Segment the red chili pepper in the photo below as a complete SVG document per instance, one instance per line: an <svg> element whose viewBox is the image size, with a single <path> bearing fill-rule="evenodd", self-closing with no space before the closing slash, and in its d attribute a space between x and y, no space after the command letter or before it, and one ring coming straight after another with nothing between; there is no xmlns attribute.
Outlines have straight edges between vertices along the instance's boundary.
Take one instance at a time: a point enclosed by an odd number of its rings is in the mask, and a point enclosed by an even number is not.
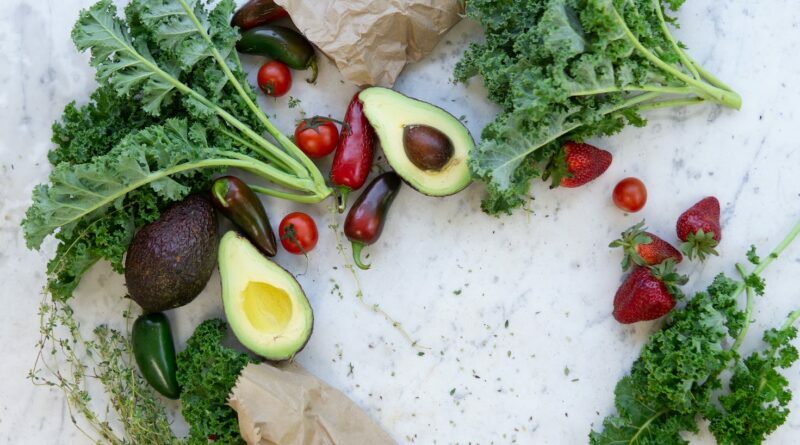
<svg viewBox="0 0 800 445"><path fill-rule="evenodd" d="M401 186L401 179L395 172L386 172L375 178L356 201L350 210L345 220L344 233L352 243L354 262L360 269L367 269L371 266L362 263L361 256L361 251L364 246L373 244L377 241L381 234L389 208Z"/></svg>
<svg viewBox="0 0 800 445"><path fill-rule="evenodd" d="M340 213L344 212L349 191L360 189L364 184L368 176L373 162L375 133L363 112L363 107L359 99L359 93L356 93L350 103L346 112L341 133L331 170L331 181L338 191L338 208Z"/></svg>

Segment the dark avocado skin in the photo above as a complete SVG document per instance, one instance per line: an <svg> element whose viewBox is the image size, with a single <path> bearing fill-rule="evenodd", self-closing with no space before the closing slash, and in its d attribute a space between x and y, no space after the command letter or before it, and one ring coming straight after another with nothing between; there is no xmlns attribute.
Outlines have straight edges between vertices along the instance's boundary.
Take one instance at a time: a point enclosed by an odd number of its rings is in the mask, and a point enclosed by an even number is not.
<svg viewBox="0 0 800 445"><path fill-rule="evenodd" d="M146 312L159 312L188 304L204 289L215 267L218 245L216 215L210 202L206 197L199 195L192 195L168 208L158 220L140 229L135 235L127 253L125 265L125 276L129 294L142 308Z"/></svg>

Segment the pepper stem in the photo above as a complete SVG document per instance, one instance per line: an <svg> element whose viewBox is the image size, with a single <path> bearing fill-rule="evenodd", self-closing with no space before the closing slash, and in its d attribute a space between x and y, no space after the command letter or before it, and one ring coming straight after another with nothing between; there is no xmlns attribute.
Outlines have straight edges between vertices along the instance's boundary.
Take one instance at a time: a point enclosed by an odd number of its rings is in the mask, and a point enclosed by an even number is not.
<svg viewBox="0 0 800 445"><path fill-rule="evenodd" d="M365 244L358 242L352 242L352 246L354 263L362 270L367 270L372 266L369 264L364 264L361 259L361 252Z"/></svg>
<svg viewBox="0 0 800 445"><path fill-rule="evenodd" d="M308 67L312 70L312 75L311 79L307 79L307 82L313 84L315 83L318 76L318 68L316 56L313 56L311 61Z"/></svg>
<svg viewBox="0 0 800 445"><path fill-rule="evenodd" d="M229 185L227 180L225 177L216 179L212 185L211 189L211 193L213 197L217 202L221 206L226 208L230 205L227 199L227 195L229 191Z"/></svg>
<svg viewBox="0 0 800 445"><path fill-rule="evenodd" d="M337 199L337 209L340 214L344 213L347 203L347 198L351 188L345 186L336 187L338 191L336 201Z"/></svg>

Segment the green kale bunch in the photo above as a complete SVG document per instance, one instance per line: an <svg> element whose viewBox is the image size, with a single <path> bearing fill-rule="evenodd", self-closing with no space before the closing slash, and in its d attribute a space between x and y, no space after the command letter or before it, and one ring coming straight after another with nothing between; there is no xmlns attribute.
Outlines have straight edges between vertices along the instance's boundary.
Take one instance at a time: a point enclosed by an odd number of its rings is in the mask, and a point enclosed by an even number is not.
<svg viewBox="0 0 800 445"><path fill-rule="evenodd" d="M800 310L791 313L782 327L765 331L763 338L766 347L743 359L739 354L739 348L748 331L756 295L764 294L764 284L759 274L800 234L799 223L772 254L762 262L752 251L748 256L756 265L753 273L747 274L742 266L736 265L743 279L738 282L719 274L705 292L700 292L683 307L673 312L662 329L651 336L628 375L622 378L616 386L616 413L606 418L601 431L593 431L590 435L591 445L631 444L654 445L688 445L681 432L698 432L697 419L702 418L709 420L709 428L719 443L726 445L758 445L772 432L785 422L791 397L787 379L778 371L790 367L798 358L798 350L790 343L797 335L797 330L793 325L800 316ZM738 298L744 291L748 295L745 308L738 308ZM721 378L727 370L733 373L728 383Z"/></svg>
<svg viewBox="0 0 800 445"><path fill-rule="evenodd" d="M642 126L646 123L640 112L651 109L711 102L738 109L742 98L687 56L682 44L670 34L669 25L678 26L666 13L665 6L674 11L684 2L677 0L467 0L466 7L468 16L480 22L485 30L485 43L471 45L455 69L455 78L462 82L476 75L482 76L490 98L504 109L483 131L481 142L471 156L471 168L475 177L485 181L489 193L482 206L488 214L507 213L526 202L532 178L551 177L555 185L567 174L561 146L566 141L617 133L627 124Z"/></svg>
<svg viewBox="0 0 800 445"><path fill-rule="evenodd" d="M211 9L204 0L131 0L121 18L111 0L101 0L80 14L71 36L80 51L89 51L99 85L87 105L68 104L60 121L53 125L54 148L48 156L54 168L47 183L36 187L23 226L28 248L39 248L46 237L53 234L58 241L56 255L48 265L48 291L55 299L68 300L86 270L101 259L109 260L116 271L121 272L123 256L137 228L158 218L162 210L172 202L207 188L213 175L231 167L245 169L279 188L254 185L256 192L301 202L318 202L332 193L316 166L259 110L234 47L240 35L229 23L236 4L231 0L222 0ZM261 136L266 131L275 143Z"/></svg>
<svg viewBox="0 0 800 445"><path fill-rule="evenodd" d="M187 342L186 349L177 355L177 378L181 388L180 400L182 413L190 428L187 443L191 445L204 445L211 442L221 445L234 445L245 444L239 431L237 414L226 402L240 374L246 365L255 362L247 355L221 345L227 329L226 324L217 318L201 323Z"/></svg>

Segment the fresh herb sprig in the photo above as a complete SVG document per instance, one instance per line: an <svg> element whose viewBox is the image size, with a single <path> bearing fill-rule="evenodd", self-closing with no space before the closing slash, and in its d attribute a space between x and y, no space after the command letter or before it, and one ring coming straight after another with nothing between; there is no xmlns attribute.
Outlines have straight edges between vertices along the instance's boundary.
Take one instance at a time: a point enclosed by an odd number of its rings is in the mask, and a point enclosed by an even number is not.
<svg viewBox="0 0 800 445"><path fill-rule="evenodd" d="M179 445L184 443L171 432L171 424L161 400L136 370L133 364L133 354L128 332L120 332L103 325L96 327L90 338L85 338L71 308L67 303L51 299L46 295L39 312L41 337L37 345L39 351L33 368L28 377L34 384L58 389L64 394L72 422L93 443L105 443L113 445L136 444ZM105 399L93 397L89 390L94 386L93 382L99 382L105 391ZM127 311L124 315L126 321L131 321Z"/></svg>
<svg viewBox="0 0 800 445"><path fill-rule="evenodd" d="M737 109L741 107L741 98L733 90L704 69L685 52L685 46L674 38L668 27L678 24L664 9L677 10L684 0L470 0L466 2L467 15L481 22L485 32L485 42L471 46L455 69L455 77L459 82L480 74L491 98L504 109L483 131L481 142L471 156L472 173L485 182L489 193L482 206L485 212L494 214L508 212L524 204L533 178L551 176L555 185L567 172L561 149L563 142L616 133L627 124L643 126L646 122L640 113L652 109L691 105L709 102Z"/></svg>
<svg viewBox="0 0 800 445"><path fill-rule="evenodd" d="M651 336L629 374L617 384L615 392L617 413L606 418L601 431L594 431L589 435L592 445L629 444L656 445L687 444L680 433L697 431L697 419L701 417L710 420L710 429L720 444L757 444L784 422L788 413L787 405L791 398L787 380L778 371L788 367L798 359L797 349L790 343L798 333L793 325L800 316L800 310L791 313L782 327L765 332L763 338L767 348L742 360L739 350L750 325L756 296L764 292L763 272L800 234L800 222L767 257L760 259L752 248L747 257L756 265L750 274L739 264L740 282L719 274L705 292L699 292L684 307L673 312L662 329ZM727 370L734 372L728 384L724 386L721 376ZM739 297L746 292L745 309L739 309Z"/></svg>

